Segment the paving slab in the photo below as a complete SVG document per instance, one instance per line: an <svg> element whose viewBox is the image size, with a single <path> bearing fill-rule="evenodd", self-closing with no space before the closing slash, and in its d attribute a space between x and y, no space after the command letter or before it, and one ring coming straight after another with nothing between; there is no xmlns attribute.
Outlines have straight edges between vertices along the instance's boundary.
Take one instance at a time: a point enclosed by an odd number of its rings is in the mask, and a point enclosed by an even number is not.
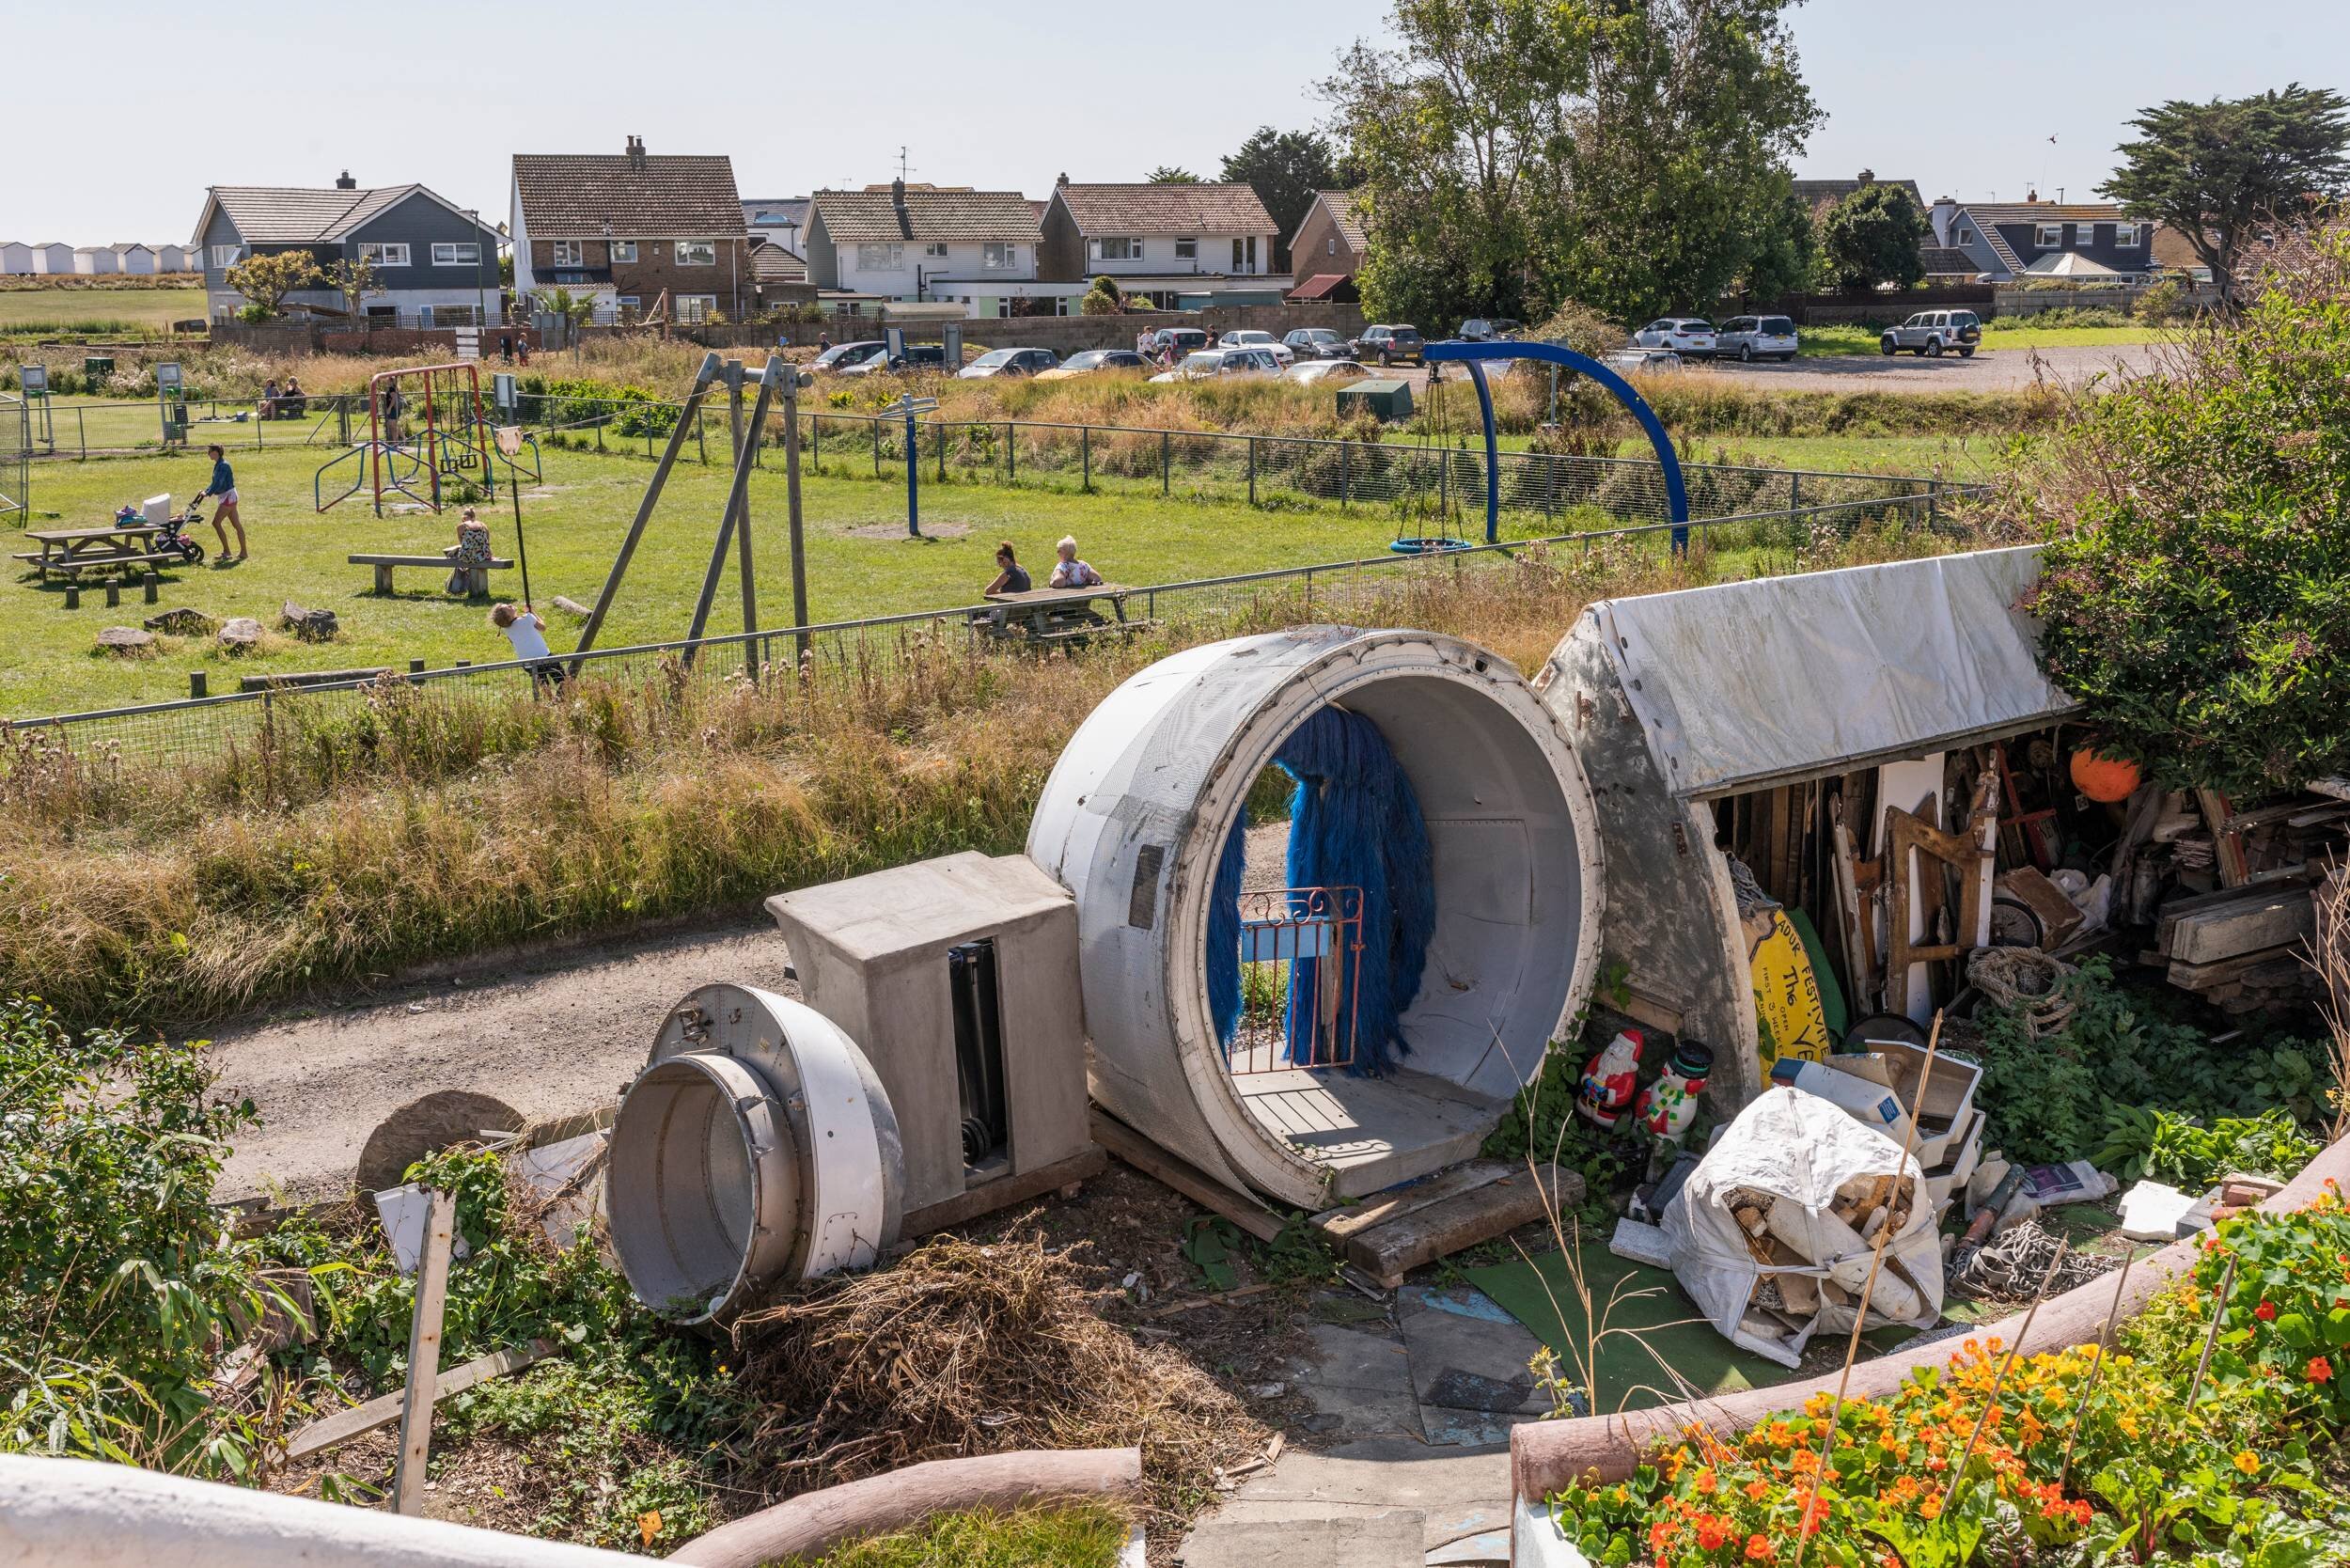
<svg viewBox="0 0 2350 1568"><path fill-rule="evenodd" d="M1423 1550L1435 1550L1490 1530L1506 1530L1512 1513L1507 1447L1444 1453L1417 1441L1387 1439L1345 1444L1320 1454L1289 1450L1272 1468L1248 1480L1226 1508L1310 1504L1331 1512L1396 1508L1417 1511L1423 1517Z"/></svg>
<svg viewBox="0 0 2350 1568"><path fill-rule="evenodd" d="M1529 1363L1542 1347L1542 1341L1480 1292L1467 1286L1437 1287L1407 1286L1398 1294L1398 1323L1406 1350L1415 1397L1424 1405L1500 1416L1543 1414L1549 1407L1546 1398L1538 1391Z"/></svg>
<svg viewBox="0 0 2350 1568"><path fill-rule="evenodd" d="M1425 1526L1419 1511L1404 1508L1345 1505L1332 1508L1314 1503L1255 1503L1233 1501L1201 1522L1179 1547L1176 1560L1184 1568L1265 1568L1272 1561L1283 1568L1421 1568L1425 1561Z"/></svg>

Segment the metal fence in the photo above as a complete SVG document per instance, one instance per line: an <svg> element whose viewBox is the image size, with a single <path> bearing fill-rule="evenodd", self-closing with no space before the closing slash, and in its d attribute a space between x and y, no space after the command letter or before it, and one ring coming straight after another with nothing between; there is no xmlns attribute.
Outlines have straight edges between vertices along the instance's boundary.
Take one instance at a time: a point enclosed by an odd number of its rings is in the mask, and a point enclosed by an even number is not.
<svg viewBox="0 0 2350 1568"><path fill-rule="evenodd" d="M232 753L262 770L365 749L382 740L370 726L420 722L466 723L535 694L555 666L578 681L640 688L674 701L690 688L725 684L786 692L799 682L869 680L910 656L950 647L972 657L1025 655L1024 644L990 635L1000 608L980 604L564 655L537 666L519 662L406 669L307 684L286 677L247 690L149 705L0 722L0 774L70 758L110 765L125 761L188 762ZM1523 570L1533 557L1565 564L1595 548L1668 550L1669 525L1660 523L1579 532L1415 557L1391 554L1128 589L1127 613L1136 624L1214 635L1368 614L1408 619L1410 590L1460 586L1465 573ZM1846 537L1863 527L1930 527L1936 521L1925 496L1839 501L1808 508L1788 542L1801 548L1825 529ZM1699 520L1691 530L1700 540L1719 540L1744 530L1786 528L1783 513L1758 512Z"/></svg>

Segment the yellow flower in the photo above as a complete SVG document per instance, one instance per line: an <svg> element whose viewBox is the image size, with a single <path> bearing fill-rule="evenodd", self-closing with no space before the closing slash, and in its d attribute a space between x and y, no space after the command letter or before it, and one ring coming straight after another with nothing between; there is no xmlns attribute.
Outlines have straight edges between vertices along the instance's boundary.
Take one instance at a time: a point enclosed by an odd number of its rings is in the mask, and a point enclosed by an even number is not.
<svg viewBox="0 0 2350 1568"><path fill-rule="evenodd" d="M2246 1475L2250 1476L2257 1474L2260 1467L2260 1462L2255 1454L2248 1450L2240 1451L2234 1456L2233 1463L2236 1468Z"/></svg>

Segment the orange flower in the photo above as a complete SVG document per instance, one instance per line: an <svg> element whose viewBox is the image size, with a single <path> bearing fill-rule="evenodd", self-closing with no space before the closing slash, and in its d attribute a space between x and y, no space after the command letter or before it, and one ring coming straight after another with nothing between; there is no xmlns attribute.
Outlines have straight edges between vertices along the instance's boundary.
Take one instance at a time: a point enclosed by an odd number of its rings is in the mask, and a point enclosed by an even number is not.
<svg viewBox="0 0 2350 1568"><path fill-rule="evenodd" d="M1717 1489L1718 1482L1715 1469L1711 1466L1700 1470L1695 1482L1695 1489L1700 1495L1708 1496L1714 1495Z"/></svg>
<svg viewBox="0 0 2350 1568"><path fill-rule="evenodd" d="M2232 1462L2235 1467L2248 1476L2257 1475L2260 1467L2259 1459L2254 1453L2248 1450L2239 1451L2234 1457Z"/></svg>
<svg viewBox="0 0 2350 1568"><path fill-rule="evenodd" d="M1653 1553L1661 1558L1668 1549L1679 1529L1675 1523L1668 1519L1660 1519L1652 1524L1649 1534Z"/></svg>
<svg viewBox="0 0 2350 1568"><path fill-rule="evenodd" d="M1729 1520L1719 1515L1706 1514L1697 1520L1697 1538L1700 1549L1711 1552L1719 1548L1729 1540L1731 1526Z"/></svg>
<svg viewBox="0 0 2350 1568"><path fill-rule="evenodd" d="M1942 1511L1942 1502L1939 1494L1933 1494L1926 1497L1919 1506L1919 1512L1921 1518L1931 1521L1939 1516Z"/></svg>
<svg viewBox="0 0 2350 1568"><path fill-rule="evenodd" d="M2274 1322L2279 1314L2274 1302L2264 1299L2255 1309L2254 1316L2263 1323Z"/></svg>
<svg viewBox="0 0 2350 1568"><path fill-rule="evenodd" d="M1830 1505L1826 1499L1814 1495L1808 1499L1803 1508L1801 1522L1802 1534L1809 1536L1816 1533L1829 1514Z"/></svg>
<svg viewBox="0 0 2350 1568"><path fill-rule="evenodd" d="M1747 1483L1742 1490L1748 1498L1759 1502L1768 1496L1770 1489L1768 1482L1759 1478Z"/></svg>
<svg viewBox="0 0 2350 1568"><path fill-rule="evenodd" d="M2309 1362L2306 1371L2310 1381L2320 1384L2329 1382L2335 1373L2328 1358L2323 1356L2313 1356Z"/></svg>
<svg viewBox="0 0 2350 1568"><path fill-rule="evenodd" d="M1747 1560L1760 1562L1770 1562L1775 1560L1775 1552L1767 1539L1760 1533L1749 1535L1744 1554Z"/></svg>

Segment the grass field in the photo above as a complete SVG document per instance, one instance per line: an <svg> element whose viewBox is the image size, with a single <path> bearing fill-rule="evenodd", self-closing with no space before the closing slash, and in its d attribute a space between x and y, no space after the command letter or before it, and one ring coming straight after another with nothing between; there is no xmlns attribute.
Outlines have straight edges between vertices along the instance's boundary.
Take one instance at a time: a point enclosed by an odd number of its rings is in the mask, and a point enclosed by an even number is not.
<svg viewBox="0 0 2350 1568"><path fill-rule="evenodd" d="M1982 347L1987 351L2009 349L2024 350L2064 347L2127 347L2161 340L2164 330L2151 325L2034 327L2028 324L2029 318L2017 318L2013 325L1996 319L1986 324ZM1879 329L1857 323L1838 323L1800 328L1800 353L1804 357L1879 353Z"/></svg>
<svg viewBox="0 0 2350 1568"><path fill-rule="evenodd" d="M205 290L199 287L126 288L0 288L0 336L78 335L159 336L168 331L171 321L205 317Z"/></svg>

